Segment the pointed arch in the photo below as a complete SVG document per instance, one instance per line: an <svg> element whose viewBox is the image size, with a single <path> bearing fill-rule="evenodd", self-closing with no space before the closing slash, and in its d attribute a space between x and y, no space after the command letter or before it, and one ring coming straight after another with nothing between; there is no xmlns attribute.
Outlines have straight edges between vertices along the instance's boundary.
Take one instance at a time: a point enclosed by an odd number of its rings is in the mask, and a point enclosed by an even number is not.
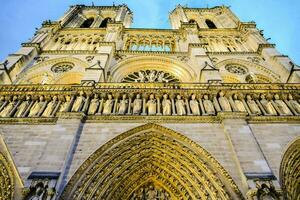
<svg viewBox="0 0 300 200"><path fill-rule="evenodd" d="M209 196L213 199L243 199L242 195L233 180L226 171L208 152L186 137L174 131L156 124L146 124L128 131L118 136L105 144L88 158L75 173L69 182L62 194L60 199L70 199L74 200L79 199L131 199L139 195L147 195L146 192L157 195L163 195L169 199L205 199Z"/></svg>
<svg viewBox="0 0 300 200"><path fill-rule="evenodd" d="M287 149L284 154L281 162L280 171L280 179L281 185L285 199L297 199L297 197L300 193L300 137L297 137L294 141L289 144Z"/></svg>
<svg viewBox="0 0 300 200"><path fill-rule="evenodd" d="M206 19L205 22L209 29L217 29L217 28L214 22L209 19Z"/></svg>
<svg viewBox="0 0 300 200"><path fill-rule="evenodd" d="M0 136L0 199L10 200L17 199L21 199L23 186L23 182L22 181L8 149L1 135Z"/></svg>

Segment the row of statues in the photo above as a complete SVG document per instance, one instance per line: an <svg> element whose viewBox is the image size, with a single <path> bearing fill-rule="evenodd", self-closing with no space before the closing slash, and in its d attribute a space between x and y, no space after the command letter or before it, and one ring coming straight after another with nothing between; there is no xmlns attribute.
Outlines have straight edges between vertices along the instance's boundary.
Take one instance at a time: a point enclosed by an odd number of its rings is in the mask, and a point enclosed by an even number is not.
<svg viewBox="0 0 300 200"><path fill-rule="evenodd" d="M159 95L151 94L147 96L139 94L131 95L124 94L119 97L113 96L112 94L102 95L97 94L87 95L82 91L77 95L72 96L67 95L60 101L57 96L52 96L50 100L42 95L37 99L34 99L29 95L21 99L17 95L10 98L0 97L0 117L15 117L19 118L26 117L55 117L57 112L82 112L91 115L167 115L165 116L176 115L180 116L187 115L215 115L219 112L243 112L252 115L300 115L300 103L294 99L291 93L286 100L280 99L279 95L275 94L272 99L268 98L262 93L259 98L254 100L251 95L246 95L246 98L241 98L236 94L226 97L223 91L213 97L206 94L200 97L194 94L188 97L183 97L179 94L171 96L167 94Z"/></svg>

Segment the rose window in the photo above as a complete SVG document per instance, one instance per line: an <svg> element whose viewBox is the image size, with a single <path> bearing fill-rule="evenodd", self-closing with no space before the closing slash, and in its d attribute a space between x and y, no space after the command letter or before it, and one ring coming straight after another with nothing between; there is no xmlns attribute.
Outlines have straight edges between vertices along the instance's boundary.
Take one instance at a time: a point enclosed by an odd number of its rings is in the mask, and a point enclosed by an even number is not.
<svg viewBox="0 0 300 200"><path fill-rule="evenodd" d="M74 66L74 64L69 62L64 62L62 63L58 63L54 65L51 67L51 71L55 73L62 73L70 71Z"/></svg>
<svg viewBox="0 0 300 200"><path fill-rule="evenodd" d="M244 75L244 74L248 73L248 69L245 67L241 65L235 64L228 64L230 65L226 65L225 68L228 72L240 75Z"/></svg>
<svg viewBox="0 0 300 200"><path fill-rule="evenodd" d="M167 83L176 83L180 81L173 75L169 73L163 72L165 71L151 70L142 70L140 71L131 73L124 78L123 78L122 82L128 83L133 82L152 83L152 82Z"/></svg>

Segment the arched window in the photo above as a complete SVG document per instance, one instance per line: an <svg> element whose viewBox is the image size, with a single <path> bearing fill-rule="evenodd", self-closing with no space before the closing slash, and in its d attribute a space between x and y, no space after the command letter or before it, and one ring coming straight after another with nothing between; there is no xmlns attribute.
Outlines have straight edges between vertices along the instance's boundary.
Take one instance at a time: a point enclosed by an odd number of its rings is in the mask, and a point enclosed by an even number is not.
<svg viewBox="0 0 300 200"><path fill-rule="evenodd" d="M91 18L86 19L82 24L80 27L81 28L89 28L92 24L94 22L94 18L91 17Z"/></svg>
<svg viewBox="0 0 300 200"><path fill-rule="evenodd" d="M99 27L102 28L106 28L107 27L107 23L111 21L111 18L105 18L101 23Z"/></svg>
<svg viewBox="0 0 300 200"><path fill-rule="evenodd" d="M196 24L197 26L198 29L199 27L199 26L197 22L193 19L190 19L189 22L191 24Z"/></svg>
<svg viewBox="0 0 300 200"><path fill-rule="evenodd" d="M216 29L217 27L216 26L211 20L207 19L205 21L206 25L207 23L208 28L212 29Z"/></svg>

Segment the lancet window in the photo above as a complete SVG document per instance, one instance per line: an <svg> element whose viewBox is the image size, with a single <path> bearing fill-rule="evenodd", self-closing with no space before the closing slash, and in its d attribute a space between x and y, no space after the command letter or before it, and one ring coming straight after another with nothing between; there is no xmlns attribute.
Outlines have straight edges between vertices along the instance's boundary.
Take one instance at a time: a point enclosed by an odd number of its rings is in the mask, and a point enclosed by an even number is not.
<svg viewBox="0 0 300 200"><path fill-rule="evenodd" d="M94 20L95 19L91 17L91 18L86 19L82 24L80 27L81 28L88 28L93 24Z"/></svg>

